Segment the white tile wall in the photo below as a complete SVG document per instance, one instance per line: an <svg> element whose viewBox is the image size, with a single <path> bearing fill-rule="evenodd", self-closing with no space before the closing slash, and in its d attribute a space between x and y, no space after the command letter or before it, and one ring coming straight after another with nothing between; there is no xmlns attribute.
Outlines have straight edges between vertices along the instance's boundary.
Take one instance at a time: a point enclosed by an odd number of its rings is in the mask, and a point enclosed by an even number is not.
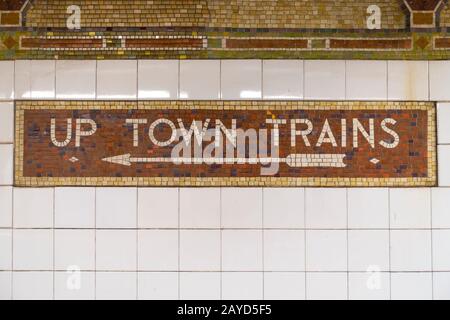
<svg viewBox="0 0 450 320"><path fill-rule="evenodd" d="M346 62L346 98L350 100L387 100L387 62L384 61L351 60Z"/></svg>
<svg viewBox="0 0 450 320"><path fill-rule="evenodd" d="M264 298L268 300L305 300L305 284L306 282L305 277L305 273L301 272L265 272L264 275Z"/></svg>
<svg viewBox="0 0 450 320"><path fill-rule="evenodd" d="M133 60L122 60L118 61L110 60L102 60L97 62L97 99L137 99L137 61Z"/></svg>
<svg viewBox="0 0 450 320"><path fill-rule="evenodd" d="M0 143L13 143L14 135L14 104L11 102L0 103Z"/></svg>
<svg viewBox="0 0 450 320"><path fill-rule="evenodd" d="M303 89L304 82L303 79L303 60L263 60L263 84L262 91L264 99L303 99L304 94Z"/></svg>
<svg viewBox="0 0 450 320"><path fill-rule="evenodd" d="M450 92L448 89L448 84L450 80L450 61L429 61L429 81L430 99L433 101L450 101Z"/></svg>
<svg viewBox="0 0 450 320"><path fill-rule="evenodd" d="M221 280L220 273L216 272L182 272L180 275L180 299L187 300L219 300L221 295L221 289L220 284Z"/></svg>
<svg viewBox="0 0 450 320"><path fill-rule="evenodd" d="M55 97L56 76L55 69L56 65L56 61L52 60L32 60L31 63L31 75L30 73L31 97L33 99L54 99Z"/></svg>
<svg viewBox="0 0 450 320"><path fill-rule="evenodd" d="M348 289L349 299L356 300L386 300L390 298L390 280L389 273L359 272L350 272L348 282L349 287Z"/></svg>
<svg viewBox="0 0 450 320"><path fill-rule="evenodd" d="M447 82L450 77L450 62L396 61L381 62L309 61L219 61L149 61L32 61L0 62L0 186L0 252L0 299L121 299L176 299L180 298L225 299L420 299L445 299L450 297L450 262L448 256L450 221L448 202L450 195L450 160ZM377 99L406 100L438 100L439 188L401 189L379 188L375 189L267 188L45 188L35 189L13 188L12 99L65 98L132 99L219 99L221 95L225 99L243 99L251 97L267 99Z"/></svg>
<svg viewBox="0 0 450 320"><path fill-rule="evenodd" d="M0 144L0 157L2 164L0 167L0 185L12 185L13 181L13 145L9 144Z"/></svg>
<svg viewBox="0 0 450 320"><path fill-rule="evenodd" d="M425 101L429 99L429 88L428 65L428 61L388 61L388 100L419 101Z"/></svg>
<svg viewBox="0 0 450 320"><path fill-rule="evenodd" d="M259 99L262 98L262 60L223 60L221 64L221 98L225 100Z"/></svg>
<svg viewBox="0 0 450 320"><path fill-rule="evenodd" d="M437 117L438 143L441 144L450 144L450 103L438 103L437 106Z"/></svg>
<svg viewBox="0 0 450 320"><path fill-rule="evenodd" d="M138 99L177 99L178 97L179 61L176 60L140 60L138 63Z"/></svg>
<svg viewBox="0 0 450 320"><path fill-rule="evenodd" d="M56 61L56 99L95 99L96 93L96 71L97 63L96 61L82 60L75 60L71 61Z"/></svg>
<svg viewBox="0 0 450 320"><path fill-rule="evenodd" d="M138 299L143 300L176 300L178 297L179 289L178 291L179 275L175 272L139 272L137 276L138 276Z"/></svg>
<svg viewBox="0 0 450 320"><path fill-rule="evenodd" d="M424 273L392 273L391 278L391 298L394 300L427 300L432 299L433 292L432 291L432 277L431 273L422 272Z"/></svg>
<svg viewBox="0 0 450 320"><path fill-rule="evenodd" d="M13 99L14 95L14 61L1 61L0 64L0 73L2 76L0 80L0 99L4 100Z"/></svg>
<svg viewBox="0 0 450 320"><path fill-rule="evenodd" d="M304 69L305 93L305 99L311 99L316 100L320 99L327 100L344 100L346 91L346 62L341 60L329 60L325 61L315 60L305 61Z"/></svg>
<svg viewBox="0 0 450 320"><path fill-rule="evenodd" d="M216 99L220 99L220 91L221 63L217 60L192 60L188 61L182 60L180 62L179 93L179 99L196 99L201 100Z"/></svg>
<svg viewBox="0 0 450 320"><path fill-rule="evenodd" d="M54 207L54 190L49 188L14 188L14 227L21 228L49 228L53 227Z"/></svg>
<svg viewBox="0 0 450 320"><path fill-rule="evenodd" d="M326 272L320 272L316 273L306 273L306 298L309 300L344 300L348 298L348 285L347 274L342 272L336 272L332 273Z"/></svg>
<svg viewBox="0 0 450 320"><path fill-rule="evenodd" d="M91 300L95 299L95 272L82 272L78 273L70 272L55 272L54 277L54 298L57 300Z"/></svg>

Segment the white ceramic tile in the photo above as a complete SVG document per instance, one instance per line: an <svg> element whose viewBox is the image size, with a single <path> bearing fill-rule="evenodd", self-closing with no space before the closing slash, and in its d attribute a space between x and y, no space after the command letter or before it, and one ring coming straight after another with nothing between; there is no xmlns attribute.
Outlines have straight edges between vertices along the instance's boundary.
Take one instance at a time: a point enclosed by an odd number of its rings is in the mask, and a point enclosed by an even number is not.
<svg viewBox="0 0 450 320"><path fill-rule="evenodd" d="M220 271L220 231L216 230L182 230L180 233L180 270L185 271Z"/></svg>
<svg viewBox="0 0 450 320"><path fill-rule="evenodd" d="M14 61L0 61L0 74L2 75L0 79L0 100L6 100L13 99L14 97Z"/></svg>
<svg viewBox="0 0 450 320"><path fill-rule="evenodd" d="M220 188L180 188L180 228L220 228Z"/></svg>
<svg viewBox="0 0 450 320"><path fill-rule="evenodd" d="M177 99L178 95L178 86L179 64L179 60L138 60L138 99Z"/></svg>
<svg viewBox="0 0 450 320"><path fill-rule="evenodd" d="M11 270L12 266L12 230L10 229L0 229L0 253L1 251L0 260L0 270Z"/></svg>
<svg viewBox="0 0 450 320"><path fill-rule="evenodd" d="M14 104L11 102L2 102L0 105L0 143L13 143L14 137Z"/></svg>
<svg viewBox="0 0 450 320"><path fill-rule="evenodd" d="M450 101L450 92L448 89L448 84L450 81L450 61L429 61L429 76L430 98L431 101Z"/></svg>
<svg viewBox="0 0 450 320"><path fill-rule="evenodd" d="M30 80L31 86L31 99L55 99L55 60L31 60L31 76Z"/></svg>
<svg viewBox="0 0 450 320"><path fill-rule="evenodd" d="M348 224L349 228L389 228L389 198L388 189L384 188L348 188Z"/></svg>
<svg viewBox="0 0 450 320"><path fill-rule="evenodd" d="M303 99L303 60L263 60L263 99Z"/></svg>
<svg viewBox="0 0 450 320"><path fill-rule="evenodd" d="M220 99L220 60L184 60L180 62L180 78L179 99L197 99L199 100Z"/></svg>
<svg viewBox="0 0 450 320"><path fill-rule="evenodd" d="M54 278L55 284L55 300L91 300L95 299L95 274L92 272L55 272Z"/></svg>
<svg viewBox="0 0 450 320"><path fill-rule="evenodd" d="M431 271L431 231L419 230L391 230L391 271Z"/></svg>
<svg viewBox="0 0 450 320"><path fill-rule="evenodd" d="M450 252L449 248L450 244L450 230L433 230L432 240L433 242L433 271L450 271Z"/></svg>
<svg viewBox="0 0 450 320"><path fill-rule="evenodd" d="M387 61L352 60L348 60L346 63L346 98L350 100L387 100Z"/></svg>
<svg viewBox="0 0 450 320"><path fill-rule="evenodd" d="M262 188L222 188L222 227L227 228L262 228Z"/></svg>
<svg viewBox="0 0 450 320"><path fill-rule="evenodd" d="M392 273L391 278L391 300L428 300L432 299L432 278L431 273Z"/></svg>
<svg viewBox="0 0 450 320"><path fill-rule="evenodd" d="M95 99L96 93L96 60L60 60L56 62L56 99Z"/></svg>
<svg viewBox="0 0 450 320"><path fill-rule="evenodd" d="M347 231L342 230L306 230L306 271L347 271Z"/></svg>
<svg viewBox="0 0 450 320"><path fill-rule="evenodd" d="M390 189L390 224L391 228L431 228L431 190L428 188L402 188L400 189Z"/></svg>
<svg viewBox="0 0 450 320"><path fill-rule="evenodd" d="M373 272L359 273L349 272L349 300L390 300L390 280L389 273Z"/></svg>
<svg viewBox="0 0 450 320"><path fill-rule="evenodd" d="M178 228L178 188L138 188L138 228Z"/></svg>
<svg viewBox="0 0 450 320"><path fill-rule="evenodd" d="M136 260L137 248L136 239L137 235L137 231L133 230L96 230L96 266L97 270L106 271L125 271L136 270L137 266Z"/></svg>
<svg viewBox="0 0 450 320"><path fill-rule="evenodd" d="M54 189L50 188L14 188L14 227L27 228L47 228L53 226L53 214L54 210L53 205Z"/></svg>
<svg viewBox="0 0 450 320"><path fill-rule="evenodd" d="M264 228L304 228L304 192L305 192L303 188L263 188L264 214Z"/></svg>
<svg viewBox="0 0 450 320"><path fill-rule="evenodd" d="M222 274L222 300L261 300L263 297L263 274L258 272L226 272Z"/></svg>
<svg viewBox="0 0 450 320"><path fill-rule="evenodd" d="M332 100L336 99L341 100L345 99L345 60L306 60L304 65L305 99L317 99Z"/></svg>
<svg viewBox="0 0 450 320"><path fill-rule="evenodd" d="M31 60L16 60L15 63L14 86L15 90L14 91L14 95L15 99L31 99Z"/></svg>
<svg viewBox="0 0 450 320"><path fill-rule="evenodd" d="M420 61L392 60L388 62L388 99L391 100L416 101L425 101L429 99L428 68L428 61Z"/></svg>
<svg viewBox="0 0 450 320"><path fill-rule="evenodd" d="M223 230L222 235L222 269L225 271L262 271L263 263L262 231L250 230Z"/></svg>
<svg viewBox="0 0 450 320"><path fill-rule="evenodd" d="M223 100L246 99L258 99L262 98L262 60L236 60L230 59L230 60L221 60L221 96Z"/></svg>
<svg viewBox="0 0 450 320"><path fill-rule="evenodd" d="M97 99L137 99L137 60L103 60L97 62Z"/></svg>
<svg viewBox="0 0 450 320"><path fill-rule="evenodd" d="M439 272L433 274L433 299L438 300L450 300L450 272Z"/></svg>
<svg viewBox="0 0 450 320"><path fill-rule="evenodd" d="M389 271L389 230L348 230L348 261L349 265L348 267L350 271L359 271L363 272L372 270Z"/></svg>
<svg viewBox="0 0 450 320"><path fill-rule="evenodd" d="M0 187L0 227L11 227L12 225L12 195L13 191L12 187Z"/></svg>
<svg viewBox="0 0 450 320"><path fill-rule="evenodd" d="M95 270L95 230L55 230L54 238L55 236L55 270L66 271L70 269L76 268L80 270Z"/></svg>
<svg viewBox="0 0 450 320"><path fill-rule="evenodd" d="M70 188L65 187L63 188L55 188L55 228L95 228L95 188L88 188L84 187Z"/></svg>
<svg viewBox="0 0 450 320"><path fill-rule="evenodd" d="M441 144L450 144L450 103L438 103L437 106L437 119L438 139L438 143Z"/></svg>
<svg viewBox="0 0 450 320"><path fill-rule="evenodd" d="M264 274L264 299L269 300L305 300L305 274L300 272L269 272Z"/></svg>
<svg viewBox="0 0 450 320"><path fill-rule="evenodd" d="M176 271L178 268L178 230L138 230L138 269L145 271Z"/></svg>
<svg viewBox="0 0 450 320"><path fill-rule="evenodd" d="M432 188L432 228L446 228L450 229L450 219L449 206L450 192L450 188Z"/></svg>
<svg viewBox="0 0 450 320"><path fill-rule="evenodd" d="M347 273L331 273L321 272L319 273L307 273L306 278L306 296L307 300L347 300Z"/></svg>
<svg viewBox="0 0 450 320"><path fill-rule="evenodd" d="M0 161L2 164L0 167L0 185L12 185L13 183L13 145L11 144L0 144Z"/></svg>
<svg viewBox="0 0 450 320"><path fill-rule="evenodd" d="M176 300L178 297L178 279L179 277L177 272L138 272L138 299L143 300Z"/></svg>
<svg viewBox="0 0 450 320"><path fill-rule="evenodd" d="M315 229L334 228L347 228L347 222L346 189L340 188L308 188L305 190L306 194L306 227Z"/></svg>
<svg viewBox="0 0 450 320"><path fill-rule="evenodd" d="M305 233L301 230L264 230L264 271L305 271Z"/></svg>
<svg viewBox="0 0 450 320"><path fill-rule="evenodd" d="M136 280L137 274L133 272L98 272L96 275L96 300L133 300L137 299L136 289Z"/></svg>
<svg viewBox="0 0 450 320"><path fill-rule="evenodd" d="M137 224L137 188L122 188L97 188L96 193L96 209L97 221L96 219L97 228L135 228Z"/></svg>
<svg viewBox="0 0 450 320"><path fill-rule="evenodd" d="M450 145L440 145L437 147L438 151L438 164L439 168L438 173L438 178L439 186L441 186L450 187L450 164L450 151Z"/></svg>
<svg viewBox="0 0 450 320"><path fill-rule="evenodd" d="M53 272L47 272L13 272L13 300L53 300Z"/></svg>
<svg viewBox="0 0 450 320"><path fill-rule="evenodd" d="M11 286L12 282L12 272L0 272L0 300L11 300L12 298L12 294L11 290L12 290Z"/></svg>
<svg viewBox="0 0 450 320"><path fill-rule="evenodd" d="M219 300L221 293L221 285L220 287L221 280L220 273L212 272L181 272L180 275L180 299L185 300Z"/></svg>
<svg viewBox="0 0 450 320"><path fill-rule="evenodd" d="M14 270L43 270L41 271L53 270L53 234L52 230L15 230L13 234L13 264Z"/></svg>

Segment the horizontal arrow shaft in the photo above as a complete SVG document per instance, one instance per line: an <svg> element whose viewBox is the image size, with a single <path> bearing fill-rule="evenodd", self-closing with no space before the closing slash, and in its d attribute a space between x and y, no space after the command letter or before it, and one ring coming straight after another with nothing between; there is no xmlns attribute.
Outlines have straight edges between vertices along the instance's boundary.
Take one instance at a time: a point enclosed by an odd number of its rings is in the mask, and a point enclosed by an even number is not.
<svg viewBox="0 0 450 320"><path fill-rule="evenodd" d="M163 163L186 164L258 164L281 163L285 163L292 167L346 167L346 165L343 161L345 157L345 154L292 154L284 158L275 157L249 158L218 158L214 157L208 158L172 157L132 157L128 154L106 158L102 160L107 162L129 166L133 163Z"/></svg>

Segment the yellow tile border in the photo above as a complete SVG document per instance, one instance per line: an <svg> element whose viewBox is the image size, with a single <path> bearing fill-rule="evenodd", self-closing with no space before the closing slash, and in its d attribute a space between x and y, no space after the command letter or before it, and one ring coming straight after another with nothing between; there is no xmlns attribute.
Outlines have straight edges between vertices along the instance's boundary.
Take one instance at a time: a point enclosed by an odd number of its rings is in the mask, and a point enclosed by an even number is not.
<svg viewBox="0 0 450 320"><path fill-rule="evenodd" d="M431 187L437 185L436 128L436 108L434 102L384 101L270 101L261 100L241 101L195 101L173 100L149 101L89 101L16 101L15 130L15 178L14 185L22 187L79 186L135 186L174 187L178 186L193 187L233 186L240 187L403 187ZM145 110L154 109L189 110L196 109L225 110L293 110L297 109L312 110L426 110L428 114L428 177L422 178L413 177L403 178L361 178L338 177L329 178L317 177L186 177L179 178L173 177L29 177L23 177L24 131L24 110L43 110L117 110L138 109Z"/></svg>

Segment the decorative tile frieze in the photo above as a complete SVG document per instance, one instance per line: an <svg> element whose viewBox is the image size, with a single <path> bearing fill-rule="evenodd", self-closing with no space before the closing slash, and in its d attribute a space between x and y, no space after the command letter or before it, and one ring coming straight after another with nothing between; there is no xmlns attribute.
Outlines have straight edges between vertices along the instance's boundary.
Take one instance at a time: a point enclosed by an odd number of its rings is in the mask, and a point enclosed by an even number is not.
<svg viewBox="0 0 450 320"><path fill-rule="evenodd" d="M107 2L100 0L63 1L59 0L3 0L0 9L0 59L207 59L266 58L277 59L384 59L438 60L450 59L450 52L443 40L432 41L433 37L449 38L450 22L450 11L446 1L439 0L399 1L394 0L368 1L318 1L238 0L229 1L219 0L153 0L150 4L145 0Z"/></svg>
<svg viewBox="0 0 450 320"><path fill-rule="evenodd" d="M423 102L246 101L16 101L15 185L20 186L94 185L115 186L355 186L436 186L436 166L435 107L433 103Z"/></svg>

